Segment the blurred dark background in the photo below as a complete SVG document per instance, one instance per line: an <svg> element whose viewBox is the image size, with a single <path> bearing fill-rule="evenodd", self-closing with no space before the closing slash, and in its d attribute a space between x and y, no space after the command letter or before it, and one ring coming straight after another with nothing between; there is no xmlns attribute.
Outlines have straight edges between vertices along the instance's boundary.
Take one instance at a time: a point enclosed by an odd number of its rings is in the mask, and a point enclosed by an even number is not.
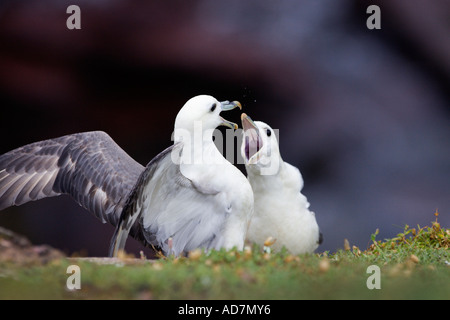
<svg viewBox="0 0 450 320"><path fill-rule="evenodd" d="M144 165L159 152L172 143L170 139L176 114L186 100L198 94L210 94L221 100L239 100L252 118L263 121L280 130L280 146L284 160L300 168L305 181L304 194L308 197L324 236L324 243L317 251L342 249L344 238L361 248L366 248L374 231L380 229L379 239L391 237L402 231L405 224L412 226L430 224L437 208L441 224L450 226L450 117L449 94L450 66L450 2L446 0L397 0L393 1L327 0L166 1L94 0L73 1L55 0L3 0L0 4L0 154L35 141L83 131L104 130L135 159ZM24 234L33 242L49 244L71 254L75 252L92 256L106 256L113 228L102 223L67 197L61 196L7 209L0 213L0 225ZM368 30L366 8L373 3L381 7L381 30ZM76 3L81 9L81 30L68 30L66 7ZM239 111L226 113L226 119L239 123ZM130 241L129 250L139 253L140 245Z"/></svg>

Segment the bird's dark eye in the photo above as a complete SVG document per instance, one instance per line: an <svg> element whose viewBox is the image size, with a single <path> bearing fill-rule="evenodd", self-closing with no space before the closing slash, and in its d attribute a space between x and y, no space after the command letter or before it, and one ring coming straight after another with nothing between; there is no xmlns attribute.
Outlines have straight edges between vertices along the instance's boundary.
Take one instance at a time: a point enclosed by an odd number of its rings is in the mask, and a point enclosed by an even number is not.
<svg viewBox="0 0 450 320"><path fill-rule="evenodd" d="M271 131L270 129L266 129L266 133L268 137L270 137L272 132Z"/></svg>
<svg viewBox="0 0 450 320"><path fill-rule="evenodd" d="M213 112L214 112L217 106L217 105L215 102L211 107L210 111Z"/></svg>

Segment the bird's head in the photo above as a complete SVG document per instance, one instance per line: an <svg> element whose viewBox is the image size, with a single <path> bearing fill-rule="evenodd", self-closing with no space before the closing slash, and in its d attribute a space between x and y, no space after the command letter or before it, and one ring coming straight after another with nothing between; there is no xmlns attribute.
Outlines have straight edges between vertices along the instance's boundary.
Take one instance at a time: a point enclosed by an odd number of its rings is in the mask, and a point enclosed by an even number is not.
<svg viewBox="0 0 450 320"><path fill-rule="evenodd" d="M231 122L226 120L220 116L220 112L231 110L237 107L242 109L241 104L237 101L230 102L228 101L224 101L220 102L212 96L206 95L199 95L188 100L179 112L175 121L175 141L177 141L177 130L186 131L190 133L194 133L194 129L197 125L201 130L203 132L207 130L213 130L218 126L223 125L236 130L238 128L237 124Z"/></svg>
<svg viewBox="0 0 450 320"><path fill-rule="evenodd" d="M247 170L262 175L269 175L278 173L279 165L281 160L277 138L273 129L265 123L260 121L254 121L247 115L244 112L241 116L243 131L243 139L241 147L241 154L244 159Z"/></svg>

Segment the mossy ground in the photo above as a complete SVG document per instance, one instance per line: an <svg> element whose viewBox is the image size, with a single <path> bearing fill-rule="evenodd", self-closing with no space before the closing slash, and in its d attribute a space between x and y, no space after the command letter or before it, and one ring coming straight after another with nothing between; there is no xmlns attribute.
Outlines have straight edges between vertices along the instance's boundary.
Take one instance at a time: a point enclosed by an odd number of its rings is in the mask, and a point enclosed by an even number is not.
<svg viewBox="0 0 450 320"><path fill-rule="evenodd" d="M294 256L285 251L278 253L269 253L255 246L242 251L214 251L207 254L195 251L187 258L163 258L156 260L129 259L125 258L113 261L105 260L108 264L82 259L57 258L44 263L22 262L0 260L0 299L259 299L450 299L450 229L441 227L437 219L430 226L413 228L406 226L403 232L391 239L376 240L377 231L371 237L371 245L365 250L347 245L334 253L326 252L315 254ZM81 289L71 291L66 288L66 281L71 274L66 274L67 266L76 264L80 267ZM380 268L380 289L368 289L367 282L372 273L366 269L373 264Z"/></svg>

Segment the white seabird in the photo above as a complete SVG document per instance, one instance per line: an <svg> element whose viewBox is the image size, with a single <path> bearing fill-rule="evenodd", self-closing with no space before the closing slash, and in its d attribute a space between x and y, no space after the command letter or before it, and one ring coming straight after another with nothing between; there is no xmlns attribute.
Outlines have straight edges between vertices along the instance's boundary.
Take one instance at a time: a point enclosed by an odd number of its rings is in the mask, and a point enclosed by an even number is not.
<svg viewBox="0 0 450 320"><path fill-rule="evenodd" d="M143 231L145 239L150 245L160 248L165 255L172 254L176 256L198 248L210 249L231 248L243 249L247 228L253 212L253 194L250 184L240 171L224 158L215 145L212 138L213 131L217 126L222 125L237 129L237 125L229 122L219 116L220 111L241 107L239 102L219 102L211 96L203 95L192 98L185 104L176 117L174 136L174 145L164 151L151 161L142 174L123 211L114 236L110 252L114 255L123 248L129 230L137 220Z"/></svg>
<svg viewBox="0 0 450 320"><path fill-rule="evenodd" d="M111 254L123 249L128 233L147 246L159 248L166 254L180 255L196 248L213 249L243 247L246 229L253 210L253 197L250 185L242 174L223 158L223 163L202 166L197 156L195 165L190 165L185 156L179 162L171 161L186 150L186 143L175 136L175 143L158 155L145 167L135 161L104 132L96 131L75 134L33 143L11 151L0 156L0 210L27 202L65 194L70 196L80 205L88 210L104 222L117 226L111 247ZM236 126L220 117L219 112L241 106L238 102L219 102L211 96L197 96L188 101L178 114L175 127L188 130L197 120L203 127L203 133L211 128L211 134L201 146L217 158L220 153L212 148L212 130L219 125Z"/></svg>
<svg viewBox="0 0 450 320"><path fill-rule="evenodd" d="M272 128L264 122L258 121L253 122L244 112L241 116L243 131L243 139L241 149L241 154L244 159L246 171L254 194L254 215L251 221L247 236L249 241L262 245L270 236L276 240L270 248L275 251L279 251L284 246L291 254L312 253L323 240L314 213L309 210L310 205L305 196L301 193L304 183L301 173L297 168L282 160L276 136Z"/></svg>

